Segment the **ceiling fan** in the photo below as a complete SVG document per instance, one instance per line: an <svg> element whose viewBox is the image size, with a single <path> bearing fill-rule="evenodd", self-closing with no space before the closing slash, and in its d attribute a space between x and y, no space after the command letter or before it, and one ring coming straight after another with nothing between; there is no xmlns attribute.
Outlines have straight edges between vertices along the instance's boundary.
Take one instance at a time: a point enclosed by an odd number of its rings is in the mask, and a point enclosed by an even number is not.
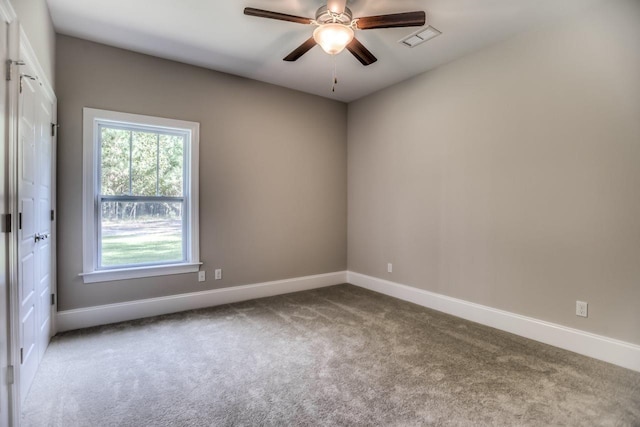
<svg viewBox="0 0 640 427"><path fill-rule="evenodd" d="M316 25L313 36L303 43L283 59L287 61L296 61L318 43L326 53L333 55L338 54L345 48L350 52L365 66L372 64L378 60L367 48L354 37L354 30L362 30L386 28L423 26L426 21L426 15L424 11L418 11L354 18L350 9L346 7L347 0L328 0L327 5L321 7L317 10L315 19L308 18L248 7L243 10L246 15L279 20L303 24Z"/></svg>

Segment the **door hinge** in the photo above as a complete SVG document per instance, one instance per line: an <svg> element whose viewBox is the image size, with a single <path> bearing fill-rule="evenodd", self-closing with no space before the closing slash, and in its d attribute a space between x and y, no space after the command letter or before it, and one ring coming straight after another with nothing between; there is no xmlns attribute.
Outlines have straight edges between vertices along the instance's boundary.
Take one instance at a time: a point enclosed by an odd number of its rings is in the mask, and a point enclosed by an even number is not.
<svg viewBox="0 0 640 427"><path fill-rule="evenodd" d="M6 374L7 384L11 385L14 384L14 369L13 365L9 365L8 367L7 365L7 372Z"/></svg>
<svg viewBox="0 0 640 427"><path fill-rule="evenodd" d="M11 233L12 229L12 225L11 221L12 217L11 214L5 214L1 216L3 216L2 227L2 232L7 233Z"/></svg>
<svg viewBox="0 0 640 427"><path fill-rule="evenodd" d="M20 348L20 363L23 364L24 358L24 348Z"/></svg>
<svg viewBox="0 0 640 427"><path fill-rule="evenodd" d="M23 229L22 228L22 213L19 213L18 223L19 227L19 230Z"/></svg>
<svg viewBox="0 0 640 427"><path fill-rule="evenodd" d="M10 59L5 60L6 70L6 80L11 82L12 78L12 64L19 65L25 65L25 62L20 60L14 61Z"/></svg>
<svg viewBox="0 0 640 427"><path fill-rule="evenodd" d="M52 221L56 220L55 219L55 215L54 210L51 210L50 215L51 222Z"/></svg>
<svg viewBox="0 0 640 427"><path fill-rule="evenodd" d="M51 304L52 306L55 305L55 295L53 292L51 295Z"/></svg>

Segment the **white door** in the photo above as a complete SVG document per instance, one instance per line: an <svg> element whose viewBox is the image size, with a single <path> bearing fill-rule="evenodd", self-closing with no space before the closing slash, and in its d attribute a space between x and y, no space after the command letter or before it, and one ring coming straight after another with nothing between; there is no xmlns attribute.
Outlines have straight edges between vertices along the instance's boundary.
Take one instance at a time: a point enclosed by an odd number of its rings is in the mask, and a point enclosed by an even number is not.
<svg viewBox="0 0 640 427"><path fill-rule="evenodd" d="M19 260L18 275L20 362L20 388L21 400L25 399L51 335L51 273L51 221L50 217L51 197L51 143L50 128L52 105L48 103L31 67L26 64L19 67L20 79L18 139L18 256Z"/></svg>

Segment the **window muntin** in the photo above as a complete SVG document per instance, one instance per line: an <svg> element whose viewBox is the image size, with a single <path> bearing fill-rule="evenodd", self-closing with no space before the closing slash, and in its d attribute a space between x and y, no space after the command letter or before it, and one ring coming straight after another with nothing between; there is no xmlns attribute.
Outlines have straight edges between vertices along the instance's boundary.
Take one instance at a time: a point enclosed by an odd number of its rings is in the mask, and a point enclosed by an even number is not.
<svg viewBox="0 0 640 427"><path fill-rule="evenodd" d="M198 149L199 123L84 108L84 222L83 278L85 282L113 280L197 271L199 267L198 211Z"/></svg>

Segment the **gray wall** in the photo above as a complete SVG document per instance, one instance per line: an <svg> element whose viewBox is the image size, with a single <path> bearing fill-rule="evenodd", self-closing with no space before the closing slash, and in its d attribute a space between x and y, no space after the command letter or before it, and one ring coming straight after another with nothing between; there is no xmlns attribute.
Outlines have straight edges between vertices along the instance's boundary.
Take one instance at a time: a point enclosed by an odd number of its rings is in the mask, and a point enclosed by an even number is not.
<svg viewBox="0 0 640 427"><path fill-rule="evenodd" d="M245 79L64 36L57 36L57 90L59 103L58 172L58 272L59 310L65 310L82 307L346 270L346 105L341 103ZM82 107L90 107L200 122L200 243L203 268L209 272L206 283L198 283L196 273L143 279L86 284L78 276L82 268ZM224 268L224 280L213 281L213 268Z"/></svg>
<svg viewBox="0 0 640 427"><path fill-rule="evenodd" d="M54 86L55 76L55 33L47 5L45 0L10 0L12 5L18 16L18 20L26 33L30 43L36 53L38 61L42 67L46 77L51 85Z"/></svg>
<svg viewBox="0 0 640 427"><path fill-rule="evenodd" d="M640 44L640 1L607 1L607 6L492 47L348 105L348 269L446 295L640 344ZM575 317L575 300L589 301L589 319ZM393 274L385 272L388 261L394 264Z"/></svg>

